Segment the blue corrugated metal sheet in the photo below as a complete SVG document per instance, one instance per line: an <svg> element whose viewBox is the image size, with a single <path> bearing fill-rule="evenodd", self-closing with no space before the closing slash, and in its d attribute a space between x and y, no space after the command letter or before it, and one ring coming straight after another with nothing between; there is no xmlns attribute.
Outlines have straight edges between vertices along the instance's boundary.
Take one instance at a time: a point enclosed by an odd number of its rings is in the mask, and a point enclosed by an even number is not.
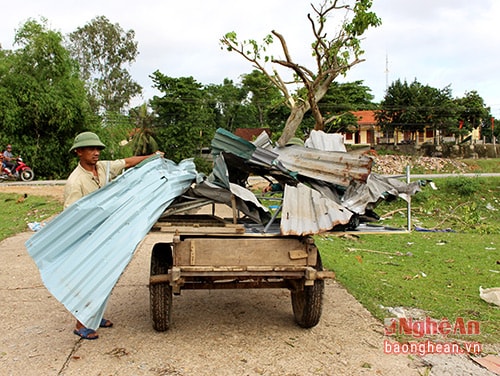
<svg viewBox="0 0 500 376"><path fill-rule="evenodd" d="M87 327L97 330L112 289L132 257L136 247L160 216L173 200L187 190L197 175L193 161L185 160L178 165L162 158L154 157L125 172L111 183L74 203L29 239L26 244L29 253L39 268L42 279L48 290L79 320Z"/></svg>

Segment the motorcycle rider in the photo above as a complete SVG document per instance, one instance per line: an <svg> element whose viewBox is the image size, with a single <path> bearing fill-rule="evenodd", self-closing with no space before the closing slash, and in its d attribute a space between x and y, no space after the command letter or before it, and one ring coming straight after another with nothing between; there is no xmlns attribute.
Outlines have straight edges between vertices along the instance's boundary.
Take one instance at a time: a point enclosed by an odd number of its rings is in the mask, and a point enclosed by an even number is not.
<svg viewBox="0 0 500 376"><path fill-rule="evenodd" d="M15 163L15 158L13 154L12 153L12 145L8 144L5 151L3 152L4 164L10 171L13 171Z"/></svg>
<svg viewBox="0 0 500 376"><path fill-rule="evenodd" d="M4 159L4 154L0 152L0 174L6 174L10 177L12 177L13 176L10 169L5 166Z"/></svg>

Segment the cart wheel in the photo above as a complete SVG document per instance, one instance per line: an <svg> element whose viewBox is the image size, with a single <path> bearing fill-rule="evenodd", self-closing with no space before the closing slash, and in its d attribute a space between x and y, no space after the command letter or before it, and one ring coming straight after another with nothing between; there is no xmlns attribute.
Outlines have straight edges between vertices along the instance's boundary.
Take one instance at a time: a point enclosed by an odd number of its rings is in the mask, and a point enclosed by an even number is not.
<svg viewBox="0 0 500 376"><path fill-rule="evenodd" d="M292 290L291 295L292 304L295 321L300 327L307 328L311 328L318 324L322 312L324 285L324 280L317 279L312 286L306 286L302 282L302 289L298 289ZM323 270L322 264L319 252L317 252L317 257L316 270L320 271Z"/></svg>
<svg viewBox="0 0 500 376"><path fill-rule="evenodd" d="M153 323L153 328L157 331L165 331L169 329L171 321L172 299L172 288L168 282L149 284L150 296L150 302L151 316ZM150 275L168 274L167 273L172 264L172 257L170 245L159 243L154 246L152 251Z"/></svg>

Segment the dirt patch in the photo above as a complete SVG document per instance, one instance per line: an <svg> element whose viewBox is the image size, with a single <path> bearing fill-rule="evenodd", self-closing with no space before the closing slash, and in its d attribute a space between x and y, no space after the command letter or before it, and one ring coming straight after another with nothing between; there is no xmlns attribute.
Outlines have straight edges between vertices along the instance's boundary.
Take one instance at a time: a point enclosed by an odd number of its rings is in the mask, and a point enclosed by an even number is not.
<svg viewBox="0 0 500 376"><path fill-rule="evenodd" d="M62 203L64 200L64 185L6 185L2 184L0 187L0 192L5 193L13 193L22 195L23 194L38 196L43 196L54 197Z"/></svg>

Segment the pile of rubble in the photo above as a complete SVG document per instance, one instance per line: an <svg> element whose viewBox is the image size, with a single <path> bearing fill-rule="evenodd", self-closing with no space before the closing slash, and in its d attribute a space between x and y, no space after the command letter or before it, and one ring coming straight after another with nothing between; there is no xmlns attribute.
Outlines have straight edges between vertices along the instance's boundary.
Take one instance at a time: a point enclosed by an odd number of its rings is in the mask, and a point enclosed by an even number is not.
<svg viewBox="0 0 500 376"><path fill-rule="evenodd" d="M420 173L434 173L438 172L447 173L463 173L468 172L468 166L464 163L453 159L430 157L404 156L402 155L387 155L383 156L373 156L374 160L372 171L383 175L405 174L407 165L411 166L409 171L416 170Z"/></svg>

